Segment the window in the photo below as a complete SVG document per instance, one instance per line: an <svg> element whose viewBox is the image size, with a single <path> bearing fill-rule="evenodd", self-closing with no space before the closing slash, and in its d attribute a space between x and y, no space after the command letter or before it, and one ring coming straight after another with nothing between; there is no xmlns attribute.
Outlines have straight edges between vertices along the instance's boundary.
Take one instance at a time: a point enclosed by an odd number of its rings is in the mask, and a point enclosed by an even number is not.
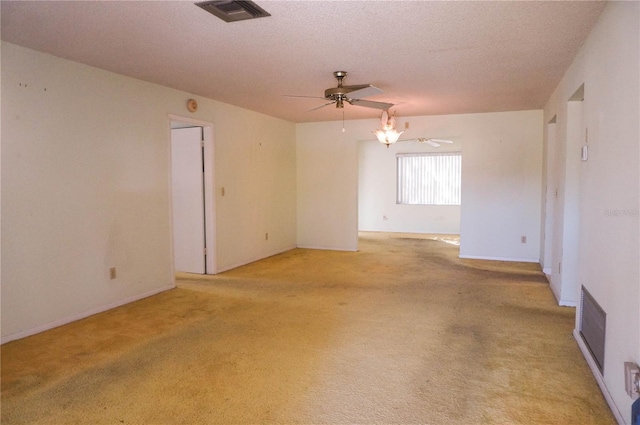
<svg viewBox="0 0 640 425"><path fill-rule="evenodd" d="M397 154L397 204L428 205L461 205L461 164L462 160L460 151L451 153L409 153Z"/></svg>

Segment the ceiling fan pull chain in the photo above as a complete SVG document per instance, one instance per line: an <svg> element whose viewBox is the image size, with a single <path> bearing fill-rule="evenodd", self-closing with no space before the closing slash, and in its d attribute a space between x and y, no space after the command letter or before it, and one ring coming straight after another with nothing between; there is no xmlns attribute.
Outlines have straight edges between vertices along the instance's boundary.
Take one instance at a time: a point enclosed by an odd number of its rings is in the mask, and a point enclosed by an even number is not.
<svg viewBox="0 0 640 425"><path fill-rule="evenodd" d="M342 132L345 133L346 131L344 123L344 108L342 112L343 124Z"/></svg>

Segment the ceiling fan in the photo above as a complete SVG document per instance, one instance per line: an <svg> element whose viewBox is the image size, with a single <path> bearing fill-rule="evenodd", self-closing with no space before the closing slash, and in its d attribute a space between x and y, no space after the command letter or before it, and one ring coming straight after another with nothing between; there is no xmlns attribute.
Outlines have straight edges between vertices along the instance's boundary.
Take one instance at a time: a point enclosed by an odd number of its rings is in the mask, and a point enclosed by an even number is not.
<svg viewBox="0 0 640 425"><path fill-rule="evenodd" d="M438 147L442 145L440 144L453 144L453 141L449 140L440 139L428 138L417 138L419 139L409 140L410 141L414 141L420 143L425 143L430 145L433 147Z"/></svg>
<svg viewBox="0 0 640 425"><path fill-rule="evenodd" d="M354 85L349 86L343 85L343 79L347 76L347 71L337 71L333 73L338 82L338 86L334 88L325 89L324 97L308 96L284 95L288 97L316 98L329 100L330 101L317 107L308 110L313 111L332 104L336 104L336 108L344 108L344 103L346 102L352 105L380 109L385 111L392 107L392 103L363 100L362 98L371 96L382 93L382 90L370 84Z"/></svg>

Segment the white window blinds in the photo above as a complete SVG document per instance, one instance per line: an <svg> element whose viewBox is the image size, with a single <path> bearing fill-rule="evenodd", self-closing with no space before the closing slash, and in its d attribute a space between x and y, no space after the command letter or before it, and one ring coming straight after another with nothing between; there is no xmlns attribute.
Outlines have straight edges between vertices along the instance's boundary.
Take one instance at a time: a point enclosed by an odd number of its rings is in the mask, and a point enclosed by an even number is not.
<svg viewBox="0 0 640 425"><path fill-rule="evenodd" d="M407 153L397 154L397 204L446 205L461 205L461 164L462 160L460 151L451 153Z"/></svg>

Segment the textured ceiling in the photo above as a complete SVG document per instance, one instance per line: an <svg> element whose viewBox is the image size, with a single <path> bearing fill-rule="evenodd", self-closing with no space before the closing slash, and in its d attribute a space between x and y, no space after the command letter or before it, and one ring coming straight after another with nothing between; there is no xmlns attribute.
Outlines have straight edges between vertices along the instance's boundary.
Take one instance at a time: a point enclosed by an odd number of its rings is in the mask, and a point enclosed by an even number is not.
<svg viewBox="0 0 640 425"><path fill-rule="evenodd" d="M194 5L192 1L1 1L1 32L3 40L57 56L217 100L295 122L342 120L342 112L332 105L312 112L307 111L322 104L324 99L287 98L282 95L323 96L325 89L337 85L332 71L347 70L346 85L371 83L385 92L367 99L394 103L397 116L407 116L538 109L544 105L599 16L605 3L588 1L471 1L256 1L273 16L254 20L226 23ZM348 105L344 109L346 120L379 117L380 110Z"/></svg>

